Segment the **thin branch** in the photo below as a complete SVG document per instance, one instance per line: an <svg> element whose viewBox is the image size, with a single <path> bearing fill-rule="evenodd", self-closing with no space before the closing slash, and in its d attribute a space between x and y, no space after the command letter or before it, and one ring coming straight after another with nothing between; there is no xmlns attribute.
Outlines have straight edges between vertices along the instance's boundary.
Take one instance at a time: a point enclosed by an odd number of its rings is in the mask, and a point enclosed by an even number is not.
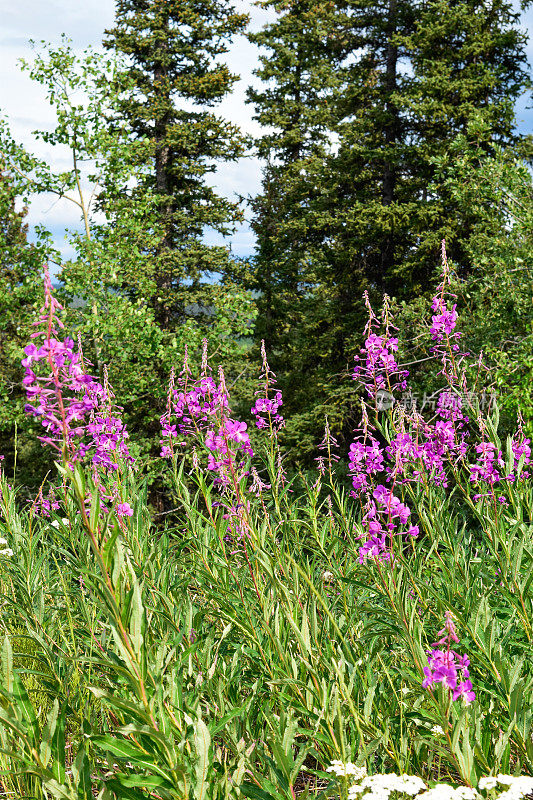
<svg viewBox="0 0 533 800"><path fill-rule="evenodd" d="M66 194L52 188L47 188L45 189L41 189L41 193L48 192L57 195L59 199L64 199L68 200L76 205L81 208L83 208L79 202L75 199ZM18 168L15 163L10 163L10 168L14 169L16 172L28 182L38 186L38 181L28 175Z"/></svg>

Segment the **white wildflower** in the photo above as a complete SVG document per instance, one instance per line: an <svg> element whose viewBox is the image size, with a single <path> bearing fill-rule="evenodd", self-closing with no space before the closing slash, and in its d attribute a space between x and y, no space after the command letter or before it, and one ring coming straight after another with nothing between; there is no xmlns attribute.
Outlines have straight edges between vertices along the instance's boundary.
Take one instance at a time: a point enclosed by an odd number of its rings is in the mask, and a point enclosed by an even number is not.
<svg viewBox="0 0 533 800"><path fill-rule="evenodd" d="M462 786L455 789L455 797L461 800L474 800L479 797L477 790L471 787L466 787Z"/></svg>
<svg viewBox="0 0 533 800"><path fill-rule="evenodd" d="M325 582L329 582L333 580L334 576L334 575L331 571L325 570L322 576L322 580Z"/></svg>
<svg viewBox="0 0 533 800"><path fill-rule="evenodd" d="M58 520L54 520L49 524L56 529L59 529L60 525L59 521ZM61 523L62 521L63 525L68 526L69 522L68 518L62 518Z"/></svg>
<svg viewBox="0 0 533 800"><path fill-rule="evenodd" d="M390 794L392 792L399 792L415 796L422 790L427 788L423 780L416 776L404 774L399 776L394 773L387 774L377 774L364 779L361 786L369 788L373 792ZM365 795L365 800L370 796Z"/></svg>
<svg viewBox="0 0 533 800"><path fill-rule="evenodd" d="M10 557L13 555L13 551L10 547L6 547L0 550L0 555L8 557ZM3 537L0 537L0 545L6 545L8 544L7 540Z"/></svg>
<svg viewBox="0 0 533 800"><path fill-rule="evenodd" d="M478 788L482 790L490 790L496 788L498 784L497 778L493 776L489 776L480 778L478 784Z"/></svg>
<svg viewBox="0 0 533 800"><path fill-rule="evenodd" d="M391 791L389 785L393 777L397 777L393 774L386 775L384 774L377 774L365 777L361 784L363 788L368 789L372 792L384 792L388 795Z"/></svg>
<svg viewBox="0 0 533 800"><path fill-rule="evenodd" d="M516 779L516 784L519 784L521 793L522 792L525 794L529 794L533 793L533 777L529 776L521 776Z"/></svg>
<svg viewBox="0 0 533 800"><path fill-rule="evenodd" d="M516 790L514 786L509 789L500 793L498 796L498 800L520 800L526 793L522 793Z"/></svg>
<svg viewBox="0 0 533 800"><path fill-rule="evenodd" d="M346 766L346 774L351 775L354 780L358 781L366 777L367 773L366 766L358 767L352 763L348 763Z"/></svg>
<svg viewBox="0 0 533 800"><path fill-rule="evenodd" d="M395 790L412 796L416 795L421 791L427 787L423 780L420 777L412 775L403 774L398 777L395 783Z"/></svg>
<svg viewBox="0 0 533 800"><path fill-rule="evenodd" d="M474 800L480 797L475 789L468 787L459 787L456 789L448 784L437 784L436 786L417 796L417 800Z"/></svg>
<svg viewBox="0 0 533 800"><path fill-rule="evenodd" d="M437 784L436 786L423 793L418 796L418 800L454 800L454 788L446 784Z"/></svg>
<svg viewBox="0 0 533 800"><path fill-rule="evenodd" d="M498 774L496 778L498 784L510 787L498 796L498 800L519 800L529 794L533 793L533 777L525 776L513 776ZM480 787L481 781L489 779L480 779Z"/></svg>
<svg viewBox="0 0 533 800"><path fill-rule="evenodd" d="M367 771L365 766L359 767L352 763L351 762L345 763L339 760L333 760L331 764L326 771L335 773L338 776L345 777L350 776L356 781L360 780L366 776Z"/></svg>
<svg viewBox="0 0 533 800"><path fill-rule="evenodd" d="M361 784L350 787L348 794L349 800L355 800L355 798L367 789L371 791L366 792L361 800L388 800L391 791L378 779L385 777L380 775L375 776L365 777Z"/></svg>
<svg viewBox="0 0 533 800"><path fill-rule="evenodd" d="M388 800L390 793L388 790L381 789L377 789L364 795L365 800Z"/></svg>
<svg viewBox="0 0 533 800"><path fill-rule="evenodd" d="M442 735L442 737L445 733L443 728L439 725L436 725L432 726L431 731L434 735Z"/></svg>

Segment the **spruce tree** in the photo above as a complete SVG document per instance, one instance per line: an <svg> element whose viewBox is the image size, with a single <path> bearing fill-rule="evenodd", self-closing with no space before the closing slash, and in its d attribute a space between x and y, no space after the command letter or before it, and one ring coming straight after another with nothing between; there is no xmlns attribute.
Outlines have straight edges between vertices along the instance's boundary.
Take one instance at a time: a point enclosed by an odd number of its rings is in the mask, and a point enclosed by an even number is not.
<svg viewBox="0 0 533 800"><path fill-rule="evenodd" d="M438 258L439 241L446 236L449 255L460 263L465 275L470 267L461 243L475 222L468 207L454 203L446 188L435 183L435 160L445 155L458 133L465 133L474 115L481 114L488 124L488 136L480 149L480 158L497 144L513 146L518 138L514 132L514 102L529 84L525 51L526 36L518 27L519 17L508 0L421 0L414 2L389 0L351 3L353 29L363 34L364 51L346 70L346 90L341 98L340 147L328 166L330 192L325 203L332 211L328 232L335 242L335 257L347 285L358 263L364 281L377 291L408 299L426 289ZM353 34L358 47L361 36Z"/></svg>
<svg viewBox="0 0 533 800"><path fill-rule="evenodd" d="M290 229L294 237L283 241L283 258L289 262L293 253L308 266L304 307L310 311L292 326L293 359L279 359L289 375L299 375L299 406L333 403L339 374L347 373L363 323L361 296L365 288L377 299L385 292L405 301L430 288L442 238L447 238L449 254L465 277L470 272L469 251L464 245L476 223L475 212L437 178L437 165L459 133L466 131L475 113L488 122L488 133L479 150L480 159L498 145L515 146L518 138L514 130L514 102L529 82L525 52L525 36L510 2L500 0L336 0L322 58L333 70L324 150L310 169L294 171L292 184L264 182L272 205L286 214L270 235L266 225L259 240L258 261L273 251L281 229ZM288 47L293 55L299 52L281 25L273 26L277 36L270 39L270 78L281 86L273 65L282 72ZM266 155L274 163L285 151L282 143L297 135L298 128L290 118L277 115ZM271 111L276 98L273 87L267 92L254 94L259 116ZM298 295L286 280L286 305L298 304ZM312 119L312 103L301 114ZM290 4L270 2L279 11ZM303 66L293 64L295 74Z"/></svg>
<svg viewBox="0 0 533 800"><path fill-rule="evenodd" d="M348 20L336 0L265 0L259 4L278 13L275 20L248 38L260 47L260 66L255 73L265 84L248 89L248 101L255 105L255 118L266 132L256 141L257 154L264 160L262 193L251 201L254 216L252 224L257 240L254 288L258 290L258 339L265 339L271 361L294 408L305 403L305 397L298 398L300 387L308 388L300 372L306 368L305 355L301 348L323 325L323 317L327 312L327 299L317 305L315 293L318 279L325 267L323 241L315 236L315 230L321 231L321 220L313 218L312 204L316 181L321 181L334 127L336 97L341 89L341 67L345 51L345 38Z"/></svg>
<svg viewBox="0 0 533 800"><path fill-rule="evenodd" d="M227 50L228 42L245 27L248 18L223 0L117 0L115 28L107 32L106 46L126 55L132 63L127 76L133 87L121 109L136 136L147 145L142 157L150 165L144 180L132 190L103 198L107 213L116 216L115 235L129 233L128 206L134 209L137 196L142 195L145 204L147 193L153 197L152 211L134 224L150 232L150 245L144 248L144 277L151 286L150 299L159 325L165 330L180 324L191 314L197 319L204 311L207 318L217 293L213 278L231 270L232 264L228 249L222 246L208 246L202 238L207 227L226 235L243 216L237 204L217 195L206 179L220 161L237 159L243 152L245 142L237 128L217 116L212 109L230 90L236 78L219 59ZM131 290L136 266L127 265L131 272L129 284Z"/></svg>

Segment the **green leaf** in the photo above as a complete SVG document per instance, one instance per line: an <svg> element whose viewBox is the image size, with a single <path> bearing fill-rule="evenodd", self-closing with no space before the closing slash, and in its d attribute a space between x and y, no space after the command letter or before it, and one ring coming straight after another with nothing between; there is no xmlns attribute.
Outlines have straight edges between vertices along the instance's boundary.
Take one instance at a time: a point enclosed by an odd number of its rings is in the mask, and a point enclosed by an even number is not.
<svg viewBox="0 0 533 800"><path fill-rule="evenodd" d="M195 800L204 800L207 794L209 777L210 753L210 749L211 739L209 730L200 716L194 724L194 738L197 760L195 770L196 776L195 795Z"/></svg>
<svg viewBox="0 0 533 800"><path fill-rule="evenodd" d="M94 735L90 737L94 745L103 751L108 752L121 759L131 763L133 769L140 769L145 770L150 774L154 774L159 776L166 780L171 781L170 776L164 765L158 756L158 748L154 748L156 754L153 754L141 747L130 742L121 739L117 739L109 734L104 735Z"/></svg>
<svg viewBox="0 0 533 800"><path fill-rule="evenodd" d="M60 784L54 779L43 781L43 786L50 795L58 800L79 800L78 795L71 787Z"/></svg>
<svg viewBox="0 0 533 800"><path fill-rule="evenodd" d="M48 715L46 724L43 729L39 754L40 754L40 760L46 768L52 755L52 743L55 732L59 710L59 703L57 698L56 698Z"/></svg>
<svg viewBox="0 0 533 800"><path fill-rule="evenodd" d="M129 625L130 637L134 650L138 658L141 653L143 641L144 617L144 610L139 583L135 580L133 591L130 621Z"/></svg>
<svg viewBox="0 0 533 800"><path fill-rule="evenodd" d="M2 651L2 663L4 686L7 691L11 693L13 686L13 655L11 642L7 634L5 635Z"/></svg>

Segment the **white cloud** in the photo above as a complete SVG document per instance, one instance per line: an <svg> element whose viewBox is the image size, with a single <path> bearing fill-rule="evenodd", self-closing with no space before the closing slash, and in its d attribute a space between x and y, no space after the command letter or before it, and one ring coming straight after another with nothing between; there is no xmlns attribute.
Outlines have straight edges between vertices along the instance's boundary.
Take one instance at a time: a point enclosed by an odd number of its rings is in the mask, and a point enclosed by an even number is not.
<svg viewBox="0 0 533 800"><path fill-rule="evenodd" d="M114 4L112 0L58 0L0 0L0 13L3 24L3 38L11 38L25 43L30 39L52 41L56 41L60 33L64 32L77 44L82 47L99 41L105 28L112 25L114 17Z"/></svg>

